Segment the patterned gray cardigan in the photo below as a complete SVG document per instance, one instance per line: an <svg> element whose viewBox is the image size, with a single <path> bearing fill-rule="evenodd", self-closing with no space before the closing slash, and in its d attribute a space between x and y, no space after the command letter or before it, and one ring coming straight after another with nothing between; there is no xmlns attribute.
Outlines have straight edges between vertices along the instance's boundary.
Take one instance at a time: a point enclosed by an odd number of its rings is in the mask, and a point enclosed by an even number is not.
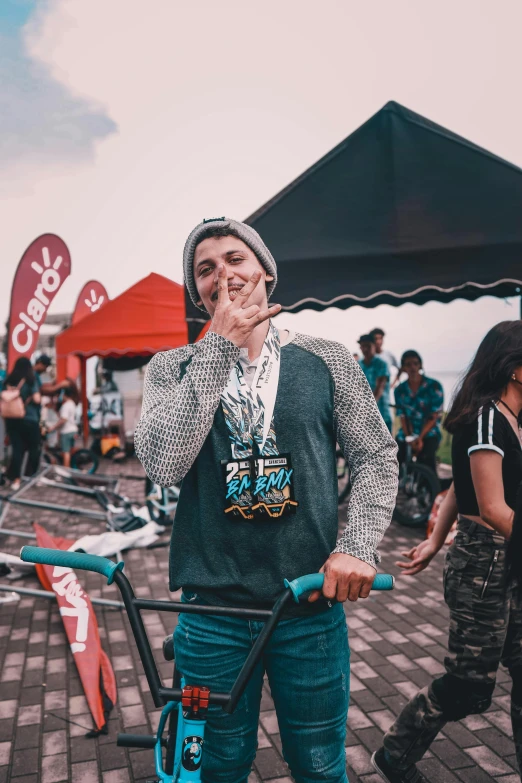
<svg viewBox="0 0 522 783"><path fill-rule="evenodd" d="M301 505L315 504L314 493L308 491L308 478L316 474L321 490L320 504L309 510L308 519L296 528L301 536L308 536L314 525L328 527L324 542L312 530L311 545L322 551L316 557L328 556L327 550L351 554L373 565L379 561L377 547L390 521L397 490L396 445L379 414L374 397L362 372L348 350L337 343L296 333L291 342L282 347L281 372L274 418L281 453L290 449L301 487L298 498ZM142 414L135 435L136 452L151 480L163 486L170 486L184 479L172 543L190 549L196 539L205 546L236 546L242 534L237 527L232 541L217 539L216 503L221 499L220 488L214 489L212 499L200 500L214 480L219 483L212 466L231 456L219 401L233 366L238 359L240 349L222 337L210 331L200 343L155 355L147 369ZM336 487L334 458L335 440L341 446L349 467L352 487L347 508L347 525L337 541L337 505L333 495ZM188 577L181 563L171 565L171 584L186 584ZM200 566L212 582L212 563ZM300 567L310 567L315 561L301 562ZM188 526L192 531L190 536L185 535Z"/></svg>

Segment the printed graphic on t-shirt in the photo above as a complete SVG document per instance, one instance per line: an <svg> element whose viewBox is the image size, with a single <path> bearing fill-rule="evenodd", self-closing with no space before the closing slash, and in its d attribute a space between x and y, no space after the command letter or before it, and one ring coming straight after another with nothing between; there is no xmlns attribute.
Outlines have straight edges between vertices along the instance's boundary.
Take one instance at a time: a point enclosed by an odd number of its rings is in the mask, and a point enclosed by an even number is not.
<svg viewBox="0 0 522 783"><path fill-rule="evenodd" d="M293 483L293 472L289 454L279 454L277 446L273 415L277 393L280 363L280 349L279 334L274 325L270 324L251 387L246 381L240 361L233 367L226 387L221 396L222 407L231 444L232 460L223 462L225 477L225 513L248 519L269 517L276 518L295 510L297 503L294 498Z"/></svg>

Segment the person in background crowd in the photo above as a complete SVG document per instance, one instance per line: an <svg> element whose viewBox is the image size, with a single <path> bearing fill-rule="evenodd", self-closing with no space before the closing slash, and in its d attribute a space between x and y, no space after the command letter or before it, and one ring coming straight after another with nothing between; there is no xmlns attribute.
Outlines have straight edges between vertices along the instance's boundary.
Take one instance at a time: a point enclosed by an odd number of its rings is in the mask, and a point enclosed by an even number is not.
<svg viewBox="0 0 522 783"><path fill-rule="evenodd" d="M23 456L28 451L29 459L27 467L28 472L31 476L38 468L40 457L40 448L41 440L39 424L41 398L39 388L31 362L27 357L19 357L16 361L12 371L7 376L3 384L3 389L20 387L20 395L25 405L25 416L21 418L5 418L5 424L12 450L11 462L5 476L12 481L11 488L14 492L20 487Z"/></svg>
<svg viewBox="0 0 522 783"><path fill-rule="evenodd" d="M407 374L408 378L396 387L395 392L396 414L400 417L401 427L397 435L397 439L399 447L399 462L403 462L406 456L406 436L417 436L412 443L413 451L419 461L429 467L436 473L436 453L441 439L440 420L444 402L442 385L437 380L426 377L422 371L423 367L421 358L416 350L408 350L401 357L401 371Z"/></svg>
<svg viewBox="0 0 522 783"><path fill-rule="evenodd" d="M118 392L118 387L113 378L112 372L108 370L104 369L102 372L102 382L99 389L95 390L95 393L107 394L113 392Z"/></svg>
<svg viewBox="0 0 522 783"><path fill-rule="evenodd" d="M385 332L380 328L377 327L371 330L370 334L374 339L376 350L376 355L385 361L390 369L395 368L398 372L400 369L398 362L393 353L383 347Z"/></svg>
<svg viewBox="0 0 522 783"><path fill-rule="evenodd" d="M50 365L51 367L52 362L51 358L45 354L41 354L35 361L34 370L37 375L37 381L40 387L42 386L42 382L40 376L48 372Z"/></svg>
<svg viewBox="0 0 522 783"><path fill-rule="evenodd" d="M453 435L452 454L454 482L441 506L432 536L403 554L410 562L398 562L404 574L413 575L424 569L441 548L454 520L458 516L458 532L446 556L444 576L444 597L450 611L449 654L445 659L446 673L421 690L404 708L384 738L383 745L372 757L373 765L383 780L389 783L420 783L425 780L415 766L446 723L484 712L491 704L498 667L501 661L509 670L513 684L511 694L511 718L518 765L522 769L522 510L522 324L520 320L499 323L490 330L482 342L447 415L444 426Z"/></svg>
<svg viewBox="0 0 522 783"><path fill-rule="evenodd" d="M390 372L387 363L381 358L376 356L376 350L375 341L371 334L364 334L358 340L363 356L358 362L368 382L376 400L378 408L390 432L392 429L392 420L389 399L389 386Z"/></svg>
<svg viewBox="0 0 522 783"><path fill-rule="evenodd" d="M69 381L67 380L55 383L42 381L40 376L48 372L52 364L51 358L45 354L41 354L36 360L34 365L35 379L41 395L50 396L54 395L58 391L69 385Z"/></svg>
<svg viewBox="0 0 522 783"><path fill-rule="evenodd" d="M42 437L44 437L47 445L50 447L56 446L58 441L58 435L53 427L57 422L59 417L57 411L58 405L57 398L55 397L42 396L41 401L40 423L42 432Z"/></svg>
<svg viewBox="0 0 522 783"><path fill-rule="evenodd" d="M3 355L0 358L0 386L4 381L6 377L5 361Z"/></svg>
<svg viewBox="0 0 522 783"><path fill-rule="evenodd" d="M59 420L47 430L50 433L58 429L60 432L60 448L62 453L63 465L70 468L71 460L71 454L78 429L76 420L77 406L79 399L79 395L75 385L69 380L69 386L63 388L63 401L59 410Z"/></svg>

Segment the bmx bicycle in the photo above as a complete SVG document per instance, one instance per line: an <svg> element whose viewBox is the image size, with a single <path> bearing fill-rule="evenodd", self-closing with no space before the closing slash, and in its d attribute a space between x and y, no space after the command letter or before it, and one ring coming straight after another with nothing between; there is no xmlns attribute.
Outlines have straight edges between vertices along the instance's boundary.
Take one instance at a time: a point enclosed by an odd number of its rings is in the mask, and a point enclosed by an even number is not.
<svg viewBox="0 0 522 783"><path fill-rule="evenodd" d="M429 467L418 462L413 453L412 444L417 436L408 434L405 438L406 454L404 462L400 465L398 491L393 517L401 525L414 528L423 527L427 522L430 515L434 500L441 489L439 478Z"/></svg>
<svg viewBox="0 0 522 783"><path fill-rule="evenodd" d="M271 610L260 610L232 607L201 605L137 598L123 572L124 562L117 563L100 556L28 546L21 549L20 557L23 561L96 572L106 576L108 584L115 583L120 590L155 706L163 707L156 736L120 734L117 741L119 746L154 750L157 783L201 783L201 761L207 711L210 704L220 705L226 713L233 713L280 619L287 604L314 590L323 588L324 575L317 573L298 578L290 582L284 580L284 589ZM166 687L162 684L140 613L143 610L178 612L235 617L266 622L229 693L214 692L204 685L188 684L174 666L173 687ZM386 574L376 574L372 589L389 590L393 588L394 578ZM174 661L173 635L164 640L164 655L166 660Z"/></svg>
<svg viewBox="0 0 522 783"><path fill-rule="evenodd" d="M90 474L94 474L98 468L99 464L99 458L91 449L85 448L73 448L71 452L71 468ZM43 447L42 454L42 460L46 463L52 465L63 465L63 460L61 451L59 446L49 446L46 441L46 433L43 429L42 434Z"/></svg>

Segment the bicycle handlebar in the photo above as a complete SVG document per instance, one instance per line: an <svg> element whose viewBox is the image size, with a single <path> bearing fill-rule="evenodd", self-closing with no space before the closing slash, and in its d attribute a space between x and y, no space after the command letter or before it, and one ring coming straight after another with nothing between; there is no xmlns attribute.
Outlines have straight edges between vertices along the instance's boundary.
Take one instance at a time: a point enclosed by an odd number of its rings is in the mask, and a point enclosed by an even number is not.
<svg viewBox="0 0 522 783"><path fill-rule="evenodd" d="M122 571L125 565L122 561L115 563L107 558L90 554L30 546L24 546L20 553L20 557L23 561L97 572L105 576L109 585L113 582L116 571ZM315 590L321 590L324 582L324 574L318 573L312 573L290 581L284 579L284 586L290 589L296 602L305 594ZM372 590L392 590L394 585L394 577L388 574L377 574L374 579Z"/></svg>
<svg viewBox="0 0 522 783"><path fill-rule="evenodd" d="M314 573L297 578L292 581L284 580L284 585L292 591L295 601L298 603L303 594L316 590L321 590L324 582L324 574L320 573ZM376 574L372 586L372 590L392 590L394 586L394 576L387 574Z"/></svg>
<svg viewBox="0 0 522 783"><path fill-rule="evenodd" d="M96 572L105 576L109 585L113 582L116 571L123 571L124 565L123 561L115 563L107 558L96 555L46 548L30 546L25 546L21 548L20 557L24 562L29 562L90 571Z"/></svg>
<svg viewBox="0 0 522 783"><path fill-rule="evenodd" d="M234 616L239 613L253 614L245 609L218 607L206 605L198 606L174 602L145 600L135 597L129 582L123 573L123 562L115 563L104 557L75 552L28 546L24 546L19 554L23 561L93 571L104 575L110 584L115 580L122 596L151 692L155 706L160 707L168 701L179 701L182 691L178 688L167 688L163 686L140 613L141 609L149 609L180 612L187 611L194 613L227 615ZM221 705L226 712L230 713L234 711L267 644L289 601L296 600L309 591L322 588L324 575L316 572L285 583L286 589L279 596L271 611L257 611L256 615L263 615L264 625L239 673L230 693L210 693L210 703ZM390 575L377 574L373 585L375 589L392 589L394 580Z"/></svg>
<svg viewBox="0 0 522 783"><path fill-rule="evenodd" d="M23 546L19 558L29 563L40 563L44 565L60 566L64 568L77 568L83 571L93 571L106 577L109 585L114 581L115 571L123 571L124 562L114 563L106 557L101 557L97 555L88 555L81 552L70 552L59 549L48 549L36 546ZM324 582L324 574L316 573L298 577L290 582L285 578L284 585L291 590L297 604L304 593L309 593L313 590L321 590ZM391 574L376 574L371 590L393 590L395 579Z"/></svg>

